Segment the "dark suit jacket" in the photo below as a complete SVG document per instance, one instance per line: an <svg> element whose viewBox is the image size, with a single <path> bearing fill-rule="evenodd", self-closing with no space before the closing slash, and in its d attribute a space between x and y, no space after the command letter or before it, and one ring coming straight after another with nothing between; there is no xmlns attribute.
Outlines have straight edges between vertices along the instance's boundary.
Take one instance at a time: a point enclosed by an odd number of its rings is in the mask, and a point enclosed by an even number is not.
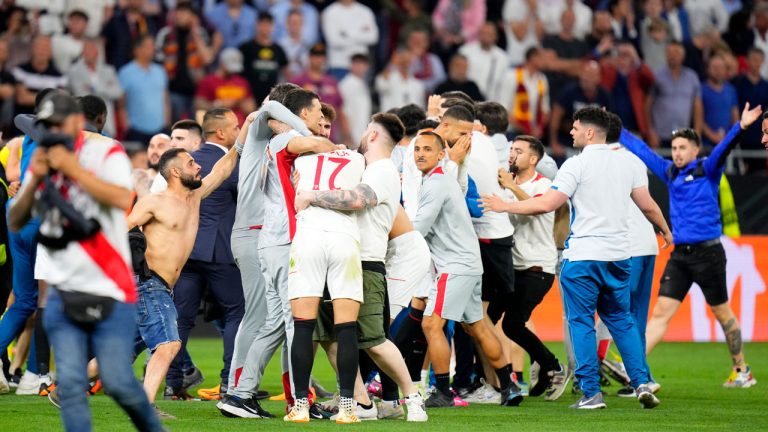
<svg viewBox="0 0 768 432"><path fill-rule="evenodd" d="M200 209L200 221L195 244L189 259L215 263L233 264L235 263L231 250L231 243L230 239L235 217L237 194L238 166L236 166L230 177L223 182L221 186L202 201ZM196 151L192 155L195 160L201 167L200 176L204 177L209 174L215 163L226 154L221 149L206 142Z"/></svg>

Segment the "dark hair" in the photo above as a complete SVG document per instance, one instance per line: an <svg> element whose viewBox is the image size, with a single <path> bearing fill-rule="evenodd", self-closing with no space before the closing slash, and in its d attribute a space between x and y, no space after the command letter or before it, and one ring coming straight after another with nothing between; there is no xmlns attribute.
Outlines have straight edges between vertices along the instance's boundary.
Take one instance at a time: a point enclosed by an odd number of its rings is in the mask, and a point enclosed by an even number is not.
<svg viewBox="0 0 768 432"><path fill-rule="evenodd" d="M426 114L422 108L414 104L409 104L395 110L394 114L398 116L405 128L405 136L413 136L419 131L419 123L426 120Z"/></svg>
<svg viewBox="0 0 768 432"><path fill-rule="evenodd" d="M526 62L536 55L540 52L539 48L535 46L532 46L525 51L525 58Z"/></svg>
<svg viewBox="0 0 768 432"><path fill-rule="evenodd" d="M53 92L59 92L59 90L55 88L45 88L37 92L35 99L35 107L37 108L45 97L49 94Z"/></svg>
<svg viewBox="0 0 768 432"><path fill-rule="evenodd" d="M449 118L454 119L460 121L474 122L475 117L473 113L466 108L459 105L448 108L443 115L443 119Z"/></svg>
<svg viewBox="0 0 768 432"><path fill-rule="evenodd" d="M69 18L73 16L78 16L86 20L87 21L89 21L89 16L83 10L77 9L73 9L67 14L67 18Z"/></svg>
<svg viewBox="0 0 768 432"><path fill-rule="evenodd" d="M286 82L282 82L284 83L279 83L272 87L268 96L269 100L273 100L280 103L283 103L285 96L292 90L301 88L297 85L292 83Z"/></svg>
<svg viewBox="0 0 768 432"><path fill-rule="evenodd" d="M685 45L681 42L677 40L673 39L672 39L667 42L667 47L672 46L678 46L684 49L685 51Z"/></svg>
<svg viewBox="0 0 768 432"><path fill-rule="evenodd" d="M259 12L257 20L257 22L265 21L274 22L274 18L272 14L268 12L264 11L263 12Z"/></svg>
<svg viewBox="0 0 768 432"><path fill-rule="evenodd" d="M216 130L211 130L211 123L219 121L225 118L228 113L233 113L232 109L220 107L209 110L204 114L202 127L206 136L214 134Z"/></svg>
<svg viewBox="0 0 768 432"><path fill-rule="evenodd" d="M389 113L384 113L380 112L372 116L372 122L382 126L387 132L392 142L392 146L396 145L403 137L405 131L405 127L397 115Z"/></svg>
<svg viewBox="0 0 768 432"><path fill-rule="evenodd" d="M319 96L314 92L300 88L292 89L284 96L283 105L296 115L299 116L302 110L311 108L314 100L320 100Z"/></svg>
<svg viewBox="0 0 768 432"><path fill-rule="evenodd" d="M445 101L449 99L460 99L472 104L476 103L467 93L457 90L452 91L448 91L444 92L439 96Z"/></svg>
<svg viewBox="0 0 768 432"><path fill-rule="evenodd" d="M689 128L682 128L684 129L679 129L672 132L671 140L674 140L676 138L683 138L688 140L692 142L697 146L701 146L701 141L699 135L693 129Z"/></svg>
<svg viewBox="0 0 768 432"><path fill-rule="evenodd" d="M171 131L178 129L185 130L192 132L202 137L203 135L203 130L201 126L195 121L190 119L183 119L185 120L180 120L173 124L171 128Z"/></svg>
<svg viewBox="0 0 768 432"><path fill-rule="evenodd" d="M142 33L137 36L133 41L131 45L132 50L136 50L137 49L143 44L145 40L149 39L154 41L154 40L151 34L147 33Z"/></svg>
<svg viewBox="0 0 768 432"><path fill-rule="evenodd" d="M480 102L475 105L477 119L487 128L489 136L499 133L504 133L507 129L509 125L508 114L507 110L499 103L487 101L489 102Z"/></svg>
<svg viewBox="0 0 768 432"><path fill-rule="evenodd" d="M424 119L417 124L417 132L421 130L428 129L433 129L439 126L439 122L429 119Z"/></svg>
<svg viewBox="0 0 768 432"><path fill-rule="evenodd" d="M302 13L299 9L293 8L292 9L291 8L286 16L286 18L292 15L298 15L302 17L303 19L303 15Z"/></svg>
<svg viewBox="0 0 768 432"><path fill-rule="evenodd" d="M763 56L765 56L765 52L761 49L756 47L757 46L751 46L747 51L747 55L752 54L758 54L758 53Z"/></svg>
<svg viewBox="0 0 768 432"><path fill-rule="evenodd" d="M94 122L99 116L107 114L107 107L105 101L101 98L95 95L85 95L77 98L77 101L81 108L86 119L91 122Z"/></svg>
<svg viewBox="0 0 768 432"><path fill-rule="evenodd" d="M619 142L623 126L622 121L620 117L614 113L605 111L608 117L609 122L608 129L606 133L606 141L609 143L614 143Z"/></svg>
<svg viewBox="0 0 768 432"><path fill-rule="evenodd" d="M544 147L541 141L537 138L533 136L529 135L519 135L514 138L514 141L523 141L528 143L531 150L538 158L537 163L543 158L545 152Z"/></svg>
<svg viewBox="0 0 768 432"><path fill-rule="evenodd" d="M453 107L461 107L466 109L472 115L473 121L476 115L474 102L469 102L463 99L459 98L450 98L448 99L444 99L441 104L442 108L447 110Z"/></svg>
<svg viewBox="0 0 768 432"><path fill-rule="evenodd" d="M358 53L357 53L351 56L351 62L355 62L358 61L366 63L370 63L370 60L368 56L364 54Z"/></svg>
<svg viewBox="0 0 768 432"><path fill-rule="evenodd" d="M321 103L321 110L323 114L323 115L329 123L333 122L336 119L337 115L335 108L331 105L326 103Z"/></svg>
<svg viewBox="0 0 768 432"><path fill-rule="evenodd" d="M441 149L445 149L446 145L446 144L443 138L438 134L432 131L426 131L417 135L417 139L422 136L433 137Z"/></svg>
<svg viewBox="0 0 768 432"><path fill-rule="evenodd" d="M168 180L170 176L169 173L169 166L170 162L176 158L179 154L187 151L182 148L170 148L162 154L158 163L158 171L164 179Z"/></svg>
<svg viewBox="0 0 768 432"><path fill-rule="evenodd" d="M596 107L586 107L576 111L573 115L573 122L579 121L582 123L591 125L600 130L607 135L610 124L610 121L606 111L604 109Z"/></svg>

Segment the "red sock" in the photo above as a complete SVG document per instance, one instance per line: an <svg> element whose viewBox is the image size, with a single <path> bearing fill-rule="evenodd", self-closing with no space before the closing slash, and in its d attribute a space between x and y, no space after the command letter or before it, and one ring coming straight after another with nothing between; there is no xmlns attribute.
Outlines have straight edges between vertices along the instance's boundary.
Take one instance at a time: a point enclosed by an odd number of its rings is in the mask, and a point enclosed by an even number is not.
<svg viewBox="0 0 768 432"><path fill-rule="evenodd" d="M599 341L597 353L599 362L603 363L602 362L605 358L611 342L611 339L603 339Z"/></svg>

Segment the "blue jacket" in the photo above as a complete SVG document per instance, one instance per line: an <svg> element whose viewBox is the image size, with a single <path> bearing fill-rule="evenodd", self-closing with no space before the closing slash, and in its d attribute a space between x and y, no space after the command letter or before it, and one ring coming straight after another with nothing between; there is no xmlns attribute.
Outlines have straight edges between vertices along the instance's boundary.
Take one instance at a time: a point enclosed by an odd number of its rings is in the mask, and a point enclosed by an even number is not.
<svg viewBox="0 0 768 432"><path fill-rule="evenodd" d="M739 123L736 123L728 132L723 140L713 150L709 157L695 160L681 169L676 168L672 162L663 158L650 149L643 141L626 130L621 131L620 143L642 160L653 173L666 183L669 190L670 214L674 244L694 244L719 238L722 234L722 225L718 190L727 155L738 142L742 133Z"/></svg>
<svg viewBox="0 0 768 432"><path fill-rule="evenodd" d="M231 250L231 235L235 217L237 195L238 167L236 167L230 177L224 181L222 185L201 202L199 227L194 247L189 258L196 260L213 263L234 264L234 259ZM200 176L204 177L209 174L215 163L225 155L221 149L213 145L207 143L202 145L200 149L192 153L193 158L201 167Z"/></svg>

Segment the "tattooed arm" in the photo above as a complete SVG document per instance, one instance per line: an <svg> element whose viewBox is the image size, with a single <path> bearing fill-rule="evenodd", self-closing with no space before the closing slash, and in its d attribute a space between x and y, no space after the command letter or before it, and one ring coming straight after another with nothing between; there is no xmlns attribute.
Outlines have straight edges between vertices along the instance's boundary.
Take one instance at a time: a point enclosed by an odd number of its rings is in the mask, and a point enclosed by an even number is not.
<svg viewBox="0 0 768 432"><path fill-rule="evenodd" d="M298 191L295 201L296 211L298 212L312 205L325 208L337 210L362 210L376 206L378 202L377 196L371 187L365 184L359 184L355 189L351 190L317 191Z"/></svg>

